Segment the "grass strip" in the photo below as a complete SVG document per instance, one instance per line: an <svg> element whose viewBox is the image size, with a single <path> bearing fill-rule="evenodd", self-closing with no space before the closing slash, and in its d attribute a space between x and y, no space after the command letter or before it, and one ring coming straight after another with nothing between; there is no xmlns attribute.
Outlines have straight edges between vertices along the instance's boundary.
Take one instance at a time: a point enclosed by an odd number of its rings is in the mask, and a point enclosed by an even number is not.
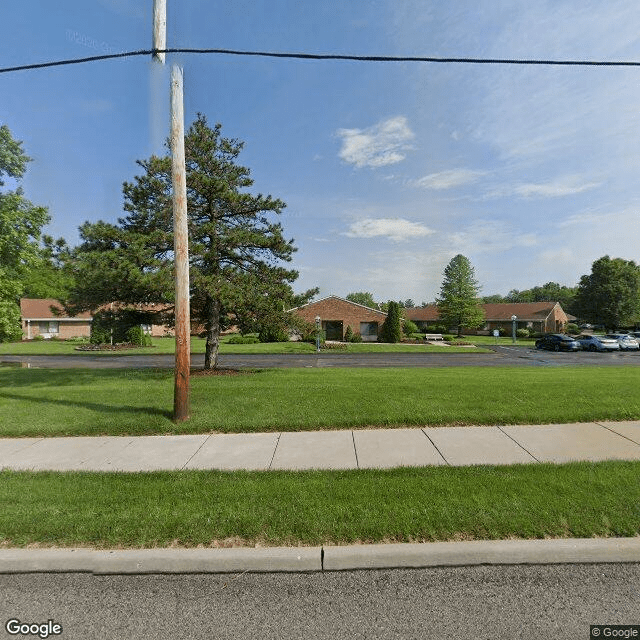
<svg viewBox="0 0 640 640"><path fill-rule="evenodd" d="M0 437L82 435L137 435L224 432L240 433L371 427L518 424L535 424L633 420L640 419L640 367L556 368L457 368L321 369L283 369L246 372L239 375L195 376L191 385L191 419L177 426L171 422L174 376L171 370L81 369L60 370L0 368Z"/></svg>
<svg viewBox="0 0 640 640"><path fill-rule="evenodd" d="M101 548L142 548L176 546L302 545L490 539L564 537L615 537L640 535L640 462L613 462L444 468L440 467L326 472L232 472L204 471L140 473L69 473L0 471L0 546L89 546Z"/></svg>

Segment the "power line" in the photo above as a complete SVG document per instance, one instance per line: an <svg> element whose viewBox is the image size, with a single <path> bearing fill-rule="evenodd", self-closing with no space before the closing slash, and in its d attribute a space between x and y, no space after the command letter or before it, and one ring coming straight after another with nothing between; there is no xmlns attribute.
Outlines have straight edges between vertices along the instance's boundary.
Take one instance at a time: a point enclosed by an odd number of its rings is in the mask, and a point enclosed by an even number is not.
<svg viewBox="0 0 640 640"><path fill-rule="evenodd" d="M149 56L160 53L191 54L210 54L237 56L309 60L329 60L371 62L408 62L431 63L503 65L556 66L617 67L640 67L640 61L559 60L452 57L398 56L377 56L299 53L250 51L206 48L169 48L167 49L150 49L69 59L10 67L0 68L0 73L6 73L87 63L105 60L141 56Z"/></svg>

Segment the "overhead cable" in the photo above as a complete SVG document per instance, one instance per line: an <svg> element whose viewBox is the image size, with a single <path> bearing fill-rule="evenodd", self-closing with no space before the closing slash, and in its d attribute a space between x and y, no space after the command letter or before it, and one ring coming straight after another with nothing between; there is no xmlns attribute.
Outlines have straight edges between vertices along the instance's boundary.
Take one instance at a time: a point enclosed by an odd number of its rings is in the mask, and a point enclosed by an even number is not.
<svg viewBox="0 0 640 640"><path fill-rule="evenodd" d="M161 53L170 54L204 54L308 60L328 60L370 62L387 62L398 63L402 62L501 65L556 66L619 67L640 67L640 61L571 60L517 59L503 58L444 57L422 56L380 56L298 53L251 51L206 48L169 48L167 49L150 49L100 55L0 68L0 73L6 73L87 63L105 60L141 56L149 56Z"/></svg>

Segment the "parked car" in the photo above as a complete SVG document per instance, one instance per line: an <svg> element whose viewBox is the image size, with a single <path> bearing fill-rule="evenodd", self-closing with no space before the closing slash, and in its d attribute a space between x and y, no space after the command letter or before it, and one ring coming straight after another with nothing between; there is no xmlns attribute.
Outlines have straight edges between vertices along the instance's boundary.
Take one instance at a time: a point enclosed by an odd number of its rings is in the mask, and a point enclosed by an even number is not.
<svg viewBox="0 0 640 640"><path fill-rule="evenodd" d="M544 349L556 351L577 351L581 348L579 343L572 337L562 334L548 334L535 341L535 345L536 349Z"/></svg>
<svg viewBox="0 0 640 640"><path fill-rule="evenodd" d="M619 350L620 346L617 340L600 335L594 335L590 334L588 335L582 334L575 339L580 343L582 349L595 352L596 351L610 351Z"/></svg>
<svg viewBox="0 0 640 640"><path fill-rule="evenodd" d="M619 346L620 350L640 350L640 344L637 338L632 334L614 333L616 334L606 334L605 338L610 338L618 341Z"/></svg>

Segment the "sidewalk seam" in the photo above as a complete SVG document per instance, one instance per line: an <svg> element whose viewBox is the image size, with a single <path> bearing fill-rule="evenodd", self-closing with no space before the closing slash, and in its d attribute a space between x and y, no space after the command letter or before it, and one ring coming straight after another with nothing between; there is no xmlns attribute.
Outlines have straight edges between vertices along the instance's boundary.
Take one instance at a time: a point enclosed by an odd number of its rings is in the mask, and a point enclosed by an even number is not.
<svg viewBox="0 0 640 640"><path fill-rule="evenodd" d="M446 465L451 466L451 465L440 450L435 443L430 437L424 430L424 428L420 429L424 436L429 440L433 447L434 447L445 463Z"/></svg>
<svg viewBox="0 0 640 640"><path fill-rule="evenodd" d="M542 462L538 459L529 451L514 438L504 431L501 426L498 425L497 427L503 434L509 438L518 446L530 456L537 462L539 463Z"/></svg>
<svg viewBox="0 0 640 640"><path fill-rule="evenodd" d="M181 471L184 470L189 463L197 454L208 441L212 436L212 434L208 434L204 441L201 444L197 449L185 463L180 469Z"/></svg>
<svg viewBox="0 0 640 640"><path fill-rule="evenodd" d="M277 437L276 444L273 451L267 470L271 470L271 469L276 453L282 433L283 432L279 432Z"/></svg>
<svg viewBox="0 0 640 640"><path fill-rule="evenodd" d="M594 422L596 425L608 430L609 431L639 446L640 446L640 443L624 435L605 425L598 422Z"/></svg>
<svg viewBox="0 0 640 640"><path fill-rule="evenodd" d="M355 440L354 431L352 430L351 432L353 445L355 458L356 462L356 469L360 469L356 445Z"/></svg>

